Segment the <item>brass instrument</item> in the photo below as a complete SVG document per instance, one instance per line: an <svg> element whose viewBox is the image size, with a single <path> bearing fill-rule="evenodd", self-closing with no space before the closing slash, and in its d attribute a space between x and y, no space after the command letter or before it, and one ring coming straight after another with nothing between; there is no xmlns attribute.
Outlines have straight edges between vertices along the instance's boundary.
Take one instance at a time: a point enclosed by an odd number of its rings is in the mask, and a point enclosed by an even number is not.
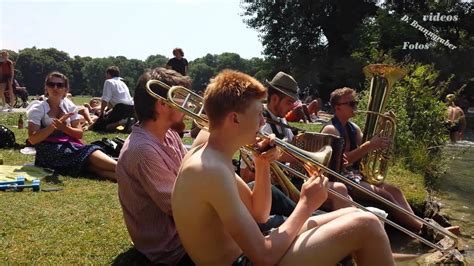
<svg viewBox="0 0 474 266"><path fill-rule="evenodd" d="M295 203L299 201L300 193L298 189L295 186L289 179L282 168L279 166L280 162L275 161L270 163L270 168L275 182L281 186L282 192L290 198ZM294 151L296 151L309 157L316 161L320 162L321 164L326 166L329 164L332 154L332 147L326 144L323 148L316 152L310 152L300 149L297 147L293 146ZM311 174L320 171L319 167L316 167L310 164L303 164L302 168L307 172ZM242 153L242 158L247 166L253 168L253 164L248 157L248 150L244 149L241 149Z"/></svg>
<svg viewBox="0 0 474 266"><path fill-rule="evenodd" d="M402 78L407 73L402 69L394 66L379 64L366 65L363 70L365 75L371 79L370 91L368 105L368 111L362 112L367 114L364 129L362 143L377 135L388 138L393 143L395 135L396 129L395 115L391 112L383 114L391 89L394 83ZM386 176L387 176L388 164L390 157L390 147L383 150L375 150L370 152L361 159L360 170L366 182L376 185L383 183Z"/></svg>
<svg viewBox="0 0 474 266"><path fill-rule="evenodd" d="M330 156L329 152L322 153L314 158L313 154L300 149L282 140L276 138L274 141L277 147L300 162L310 175L317 171L320 173L325 173L333 176L341 180L348 185L397 210L416 219L428 227L438 232L452 240L452 245L447 247L434 243L389 220L377 213L371 212L381 220L427 245L442 252L446 252L451 250L456 246L458 238L454 234L439 226L432 224L402 208L358 184L329 168L325 165ZM201 128L207 129L208 122L207 117L202 115L203 107L203 98L183 86L170 86L158 80L151 80L146 83L146 90L151 96L163 101L173 107L192 117ZM366 208L355 202L328 188L328 193L332 194L339 198L348 202L354 206L366 210ZM157 85L168 90L167 99L164 98L152 91L151 85ZM288 167L288 171L295 171L294 174L306 180L307 176L300 173ZM258 133L261 137L270 137L263 133ZM274 162L279 166L285 167L278 162ZM326 149L330 149L329 145Z"/></svg>

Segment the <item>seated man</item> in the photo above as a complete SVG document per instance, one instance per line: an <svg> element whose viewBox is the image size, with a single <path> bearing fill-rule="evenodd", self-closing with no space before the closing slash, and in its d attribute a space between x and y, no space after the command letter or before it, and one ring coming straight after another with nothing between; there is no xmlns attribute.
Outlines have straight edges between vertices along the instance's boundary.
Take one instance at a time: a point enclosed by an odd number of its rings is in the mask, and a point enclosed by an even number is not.
<svg viewBox="0 0 474 266"><path fill-rule="evenodd" d="M189 77L180 75L177 71L158 68L147 72L141 76L136 87L134 98L136 102L141 102L134 107L140 124L132 127L132 131L123 146L116 168L119 198L127 228L136 249L145 256L150 262L172 265L190 265L190 258L186 255L176 231L171 211L171 193L182 159L186 153L186 151L176 130L182 128L184 114L178 110L170 107L163 100L158 100L147 93L145 86L146 82L151 79L157 79L171 86L182 86L190 89L191 81ZM273 203L271 213L288 216L294 208L292 202L284 197L278 189L272 189ZM164 88L152 86L152 91L165 98L167 92ZM258 222L266 222L261 229L265 230L279 220L266 221L260 218ZM207 136L200 135L195 144L207 142ZM272 158L272 153L276 153L274 149L263 155ZM252 209L259 204L249 204L250 212L257 213ZM242 193L250 194L248 187ZM260 195L257 190L254 195Z"/></svg>
<svg viewBox="0 0 474 266"><path fill-rule="evenodd" d="M330 100L334 113L331 123L323 128L322 133L332 134L344 138L344 155L348 165L343 174L364 187L374 192L404 209L412 213L414 213L401 190L394 186L386 183L376 186L363 181L362 176L358 173L359 165L359 160L372 150L389 148L390 142L389 138L376 136L362 144L362 130L354 123L348 120L354 116L357 108L356 91L348 87L337 89L331 93ZM415 232L419 232L422 227L422 223L418 220L399 211L394 210L389 212L395 219ZM367 195L354 195L355 191L350 196L357 197L364 197Z"/></svg>
<svg viewBox="0 0 474 266"><path fill-rule="evenodd" d="M302 188L301 197L295 209L285 223L265 237L259 230L251 212L245 207L250 201L249 195L240 193L248 187L234 172L231 161L234 154L241 146L253 143L257 132L264 123L262 101L267 93L265 87L252 77L236 71L225 70L216 76L208 86L204 98L205 111L209 118L210 137L208 143L196 147L189 152L183 160L173 191L171 202L174 221L184 247L191 258L198 265L268 265L333 265L348 255L353 254L358 265L394 265L387 236L379 220L372 214L348 208L310 218L311 213L326 200L328 181L324 176L311 176ZM256 188L263 192L258 202L261 216L268 216L270 199L269 191L270 183L269 160L256 160Z"/></svg>
<svg viewBox="0 0 474 266"><path fill-rule="evenodd" d="M106 69L106 80L104 83L100 115L99 119L94 123L93 129L100 131L102 130L113 131L120 125L124 125L134 117L134 103L127 86L120 77L120 72L119 68L115 66L112 66ZM108 107L107 114L105 111Z"/></svg>

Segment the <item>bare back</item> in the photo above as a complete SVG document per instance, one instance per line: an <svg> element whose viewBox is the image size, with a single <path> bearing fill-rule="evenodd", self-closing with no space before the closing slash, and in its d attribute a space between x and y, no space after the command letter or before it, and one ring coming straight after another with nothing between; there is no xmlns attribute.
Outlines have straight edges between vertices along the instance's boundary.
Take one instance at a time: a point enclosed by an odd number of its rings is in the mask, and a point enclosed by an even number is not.
<svg viewBox="0 0 474 266"><path fill-rule="evenodd" d="M222 206L212 206L221 203L234 213L235 219L247 216L247 220L252 221L251 216L239 197L235 175L229 161L228 163L221 154L205 146L191 150L184 159L174 188L172 198L173 215L183 245L196 264L217 265L231 264L240 255L242 251L229 233L229 228L224 228L222 220L227 218L219 216L217 210ZM254 227L258 230L254 222Z"/></svg>
<svg viewBox="0 0 474 266"><path fill-rule="evenodd" d="M452 121L453 122L457 122L461 120L462 117L463 119L464 113L460 107L454 106L449 106L448 109L448 120Z"/></svg>

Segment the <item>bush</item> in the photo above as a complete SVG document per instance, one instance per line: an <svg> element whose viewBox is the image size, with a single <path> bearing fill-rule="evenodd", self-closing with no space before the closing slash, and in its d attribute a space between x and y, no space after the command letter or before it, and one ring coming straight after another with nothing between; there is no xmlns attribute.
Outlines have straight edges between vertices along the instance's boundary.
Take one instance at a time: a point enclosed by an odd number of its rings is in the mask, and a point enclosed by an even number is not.
<svg viewBox="0 0 474 266"><path fill-rule="evenodd" d="M441 96L449 82L438 82L438 73L432 65L424 65L417 63L408 63L401 67L407 71L407 75L401 80L395 83L389 96L386 110L393 110L397 116L396 123L397 127L393 152L396 161L404 163L410 170L423 173L428 181L433 181L446 169L446 161L440 148L442 144L446 142L448 138L447 132L443 125L447 105L440 100ZM360 101L359 110L366 110L368 98L368 89L360 93ZM364 124L356 120L357 123Z"/></svg>

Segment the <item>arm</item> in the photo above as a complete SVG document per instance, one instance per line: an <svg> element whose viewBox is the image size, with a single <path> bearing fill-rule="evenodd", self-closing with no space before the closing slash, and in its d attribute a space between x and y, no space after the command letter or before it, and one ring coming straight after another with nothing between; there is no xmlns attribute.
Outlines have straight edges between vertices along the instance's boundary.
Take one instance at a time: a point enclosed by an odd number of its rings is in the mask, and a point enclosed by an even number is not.
<svg viewBox="0 0 474 266"><path fill-rule="evenodd" d="M171 215L171 195L176 177L175 172L179 169L169 169L159 154L157 154L155 150L145 147L138 152L136 152L137 158L141 158L137 162L137 167L139 175L138 180L145 191L149 195L153 201L162 211Z"/></svg>
<svg viewBox="0 0 474 266"><path fill-rule="evenodd" d="M40 129L40 126L35 124L29 121L28 126L28 139L30 143L34 145L39 143L46 139L49 135L53 133L55 129L53 125L52 124L47 127Z"/></svg>
<svg viewBox="0 0 474 266"><path fill-rule="evenodd" d="M376 149L385 148L389 147L390 143L390 139L383 137L375 136L361 145L360 144L362 141L362 133L359 127L356 125L356 140L358 147L351 151L346 151L347 143L343 145L346 145L344 155L347 160L348 166L355 162L359 160L366 155L371 151ZM328 125L322 129L322 133L332 134L337 136L341 136L340 135L336 128L332 125Z"/></svg>
<svg viewBox="0 0 474 266"><path fill-rule="evenodd" d="M466 118L463 110L459 107L460 116L459 120L460 124L460 129L459 134L462 140L464 137L464 133L466 129Z"/></svg>
<svg viewBox="0 0 474 266"><path fill-rule="evenodd" d="M112 98L113 88L109 80L105 80L101 100L100 114L99 116L101 117L105 115L105 110L108 106L109 103Z"/></svg>
<svg viewBox="0 0 474 266"><path fill-rule="evenodd" d="M105 112L105 108L108 106L108 102L104 100L101 100L101 106L99 116L100 117L104 116Z"/></svg>
<svg viewBox="0 0 474 266"><path fill-rule="evenodd" d="M253 160L255 167L255 185L251 191L242 178L236 178L241 199L257 223L265 223L269 218L271 206L271 187L270 166L270 162L275 160L279 155L276 147L259 154L254 153ZM267 147L271 140L265 139L259 142L259 146Z"/></svg>
<svg viewBox="0 0 474 266"><path fill-rule="evenodd" d="M42 142L52 134L56 130L60 130L69 136L74 137L78 139L82 138L82 129L78 128L73 128L66 125L66 121L73 113L69 113L64 115L58 119L54 118L52 124L47 127L40 129L40 126L32 122L29 122L28 136L29 135L28 139L32 145ZM73 121L76 127L79 127L79 121Z"/></svg>
<svg viewBox="0 0 474 266"><path fill-rule="evenodd" d="M188 75L188 71L189 67L188 69L189 64L187 60L183 58L184 59L186 63L185 64L185 75Z"/></svg>
<svg viewBox="0 0 474 266"><path fill-rule="evenodd" d="M312 212L324 201L327 194L322 193L322 179L318 179L319 183L313 182L316 179L311 177L310 182L306 182L302 191L302 196L294 211L283 225L266 237L262 235L252 218L250 214L240 200L235 186L230 178L222 176L223 171L210 171L208 174L212 176L209 185L209 190L206 194L209 202L216 211L226 230L233 238L249 259L255 264L275 265L284 255L297 236L300 229ZM307 193L308 187L310 187L311 193ZM327 187L327 178L325 184Z"/></svg>
<svg viewBox="0 0 474 266"><path fill-rule="evenodd" d="M71 121L71 125L69 127L65 122L61 122L56 124L56 128L60 130L66 134L74 138L78 139L82 139L83 135L83 131L80 122L80 120L73 120L75 121ZM53 122L54 125L56 122L56 119L54 119ZM61 121L59 120L57 120L57 121Z"/></svg>

